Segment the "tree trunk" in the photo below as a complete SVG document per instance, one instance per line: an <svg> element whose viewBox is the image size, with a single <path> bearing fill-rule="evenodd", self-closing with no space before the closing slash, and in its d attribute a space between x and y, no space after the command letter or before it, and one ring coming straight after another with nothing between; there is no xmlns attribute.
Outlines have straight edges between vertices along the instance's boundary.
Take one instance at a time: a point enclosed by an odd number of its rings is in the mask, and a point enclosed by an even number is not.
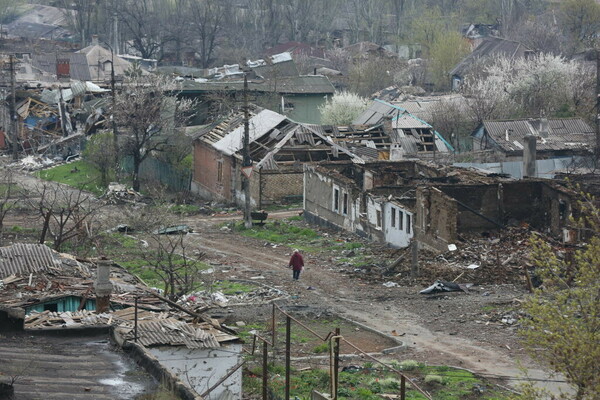
<svg viewBox="0 0 600 400"><path fill-rule="evenodd" d="M133 180L132 184L133 186L133 190L138 191L140 190L139 169L140 169L141 160L136 156L134 156L133 159Z"/></svg>
<svg viewBox="0 0 600 400"><path fill-rule="evenodd" d="M44 215L44 220L42 230L40 237L40 244L44 244L46 236L48 231L50 219L51 218L51 214L50 212Z"/></svg>

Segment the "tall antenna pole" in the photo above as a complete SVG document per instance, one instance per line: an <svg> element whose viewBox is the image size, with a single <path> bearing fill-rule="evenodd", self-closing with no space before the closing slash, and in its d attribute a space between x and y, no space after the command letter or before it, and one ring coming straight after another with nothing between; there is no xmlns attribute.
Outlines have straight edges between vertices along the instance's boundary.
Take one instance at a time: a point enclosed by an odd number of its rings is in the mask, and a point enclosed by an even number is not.
<svg viewBox="0 0 600 400"><path fill-rule="evenodd" d="M10 70L11 78L10 113L10 127L12 138L12 151L14 160L18 159L18 139L16 107L15 79L15 75L14 56L10 54Z"/></svg>
<svg viewBox="0 0 600 400"><path fill-rule="evenodd" d="M243 150L243 159L242 168L247 167L251 167L252 163L249 152L249 118L248 93L248 86L247 75L245 72L244 77L244 89L243 93L244 109L244 127ZM250 195L250 172L243 174L244 195L245 201L244 214L245 228L251 228L252 226L251 210Z"/></svg>

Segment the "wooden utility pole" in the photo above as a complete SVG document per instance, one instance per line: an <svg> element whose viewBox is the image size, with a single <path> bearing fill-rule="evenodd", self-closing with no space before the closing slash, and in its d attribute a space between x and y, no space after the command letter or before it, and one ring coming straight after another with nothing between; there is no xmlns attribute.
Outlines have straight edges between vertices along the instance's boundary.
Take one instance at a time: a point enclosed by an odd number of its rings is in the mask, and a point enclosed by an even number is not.
<svg viewBox="0 0 600 400"><path fill-rule="evenodd" d="M247 74L244 74L244 89L243 93L244 109L244 126L243 149L243 157L242 168L251 167L252 163L249 152L249 118L248 93L248 87ZM242 181L244 189L244 195L245 201L244 214L245 228L252 228L251 206L250 197L250 173L242 173Z"/></svg>
<svg viewBox="0 0 600 400"><path fill-rule="evenodd" d="M10 86L11 84L10 105L10 131L12 138L12 149L13 159L16 160L18 159L18 131L16 109L16 91L14 57L13 55L10 55L10 74L11 78Z"/></svg>

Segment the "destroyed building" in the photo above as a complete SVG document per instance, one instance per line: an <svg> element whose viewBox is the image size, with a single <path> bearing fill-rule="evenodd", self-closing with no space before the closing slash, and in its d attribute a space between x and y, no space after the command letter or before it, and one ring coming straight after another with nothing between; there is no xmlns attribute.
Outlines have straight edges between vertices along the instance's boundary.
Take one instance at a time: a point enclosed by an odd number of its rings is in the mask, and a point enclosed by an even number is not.
<svg viewBox="0 0 600 400"><path fill-rule="evenodd" d="M297 123L282 115L269 110L256 107L251 113L249 121L249 155L254 165L246 171L250 178L251 203L257 207L288 199L298 199L302 198L303 163L327 160L344 160L355 159L358 163L361 159L344 147L337 144L321 130L319 126ZM208 127L197 134L194 141L194 162L193 166L192 191L207 199L240 204L244 203L242 184L243 136L244 132L243 114L239 113L223 121Z"/></svg>
<svg viewBox="0 0 600 400"><path fill-rule="evenodd" d="M518 181L476 171L450 167L441 167L422 161L370 161L359 164L348 162L324 163L305 166L305 184L304 217L310 222L350 231L377 241L384 242L396 247L406 247L414 237L422 244L430 248L442 251L447 250L448 246L460 240L460 234L467 232L484 232L512 225L527 224L536 229L559 235L567 233L572 204L572 193L551 181L535 180Z"/></svg>
<svg viewBox="0 0 600 400"><path fill-rule="evenodd" d="M569 156L586 155L591 154L595 140L595 132L586 122L579 118L541 118L539 119L527 119L488 121L483 121L472 134L474 151L491 151L500 161L517 161L522 160L526 144L525 136L534 136L536 140L536 159L549 159Z"/></svg>
<svg viewBox="0 0 600 400"><path fill-rule="evenodd" d="M413 115L405 109L390 103L376 99L371 104L366 110L353 121L353 125L363 127L385 126L387 135L386 140L370 143L369 147L383 149L389 152L388 159L393 160L404 158L422 158L433 159L438 154L447 154L455 149L428 123Z"/></svg>
<svg viewBox="0 0 600 400"><path fill-rule="evenodd" d="M124 269L108 260L85 261L66 254L58 253L41 244L16 244L8 247L0 247L0 331L15 334L26 332L44 337L51 332L55 336L68 335L71 341L83 337L92 330L108 338L109 330L113 340L123 348L127 354L142 365L150 366L149 371L157 380L165 383L185 398L193 398L221 380L207 398L216 398L227 395L238 399L241 395L241 369L231 374L228 370L240 362L241 344L233 333L208 316L182 307L162 297ZM0 375L9 367L8 363L0 363ZM17 388L17 394L31 389L26 385ZM30 371L21 371L27 382ZM122 398L102 396L96 398Z"/></svg>

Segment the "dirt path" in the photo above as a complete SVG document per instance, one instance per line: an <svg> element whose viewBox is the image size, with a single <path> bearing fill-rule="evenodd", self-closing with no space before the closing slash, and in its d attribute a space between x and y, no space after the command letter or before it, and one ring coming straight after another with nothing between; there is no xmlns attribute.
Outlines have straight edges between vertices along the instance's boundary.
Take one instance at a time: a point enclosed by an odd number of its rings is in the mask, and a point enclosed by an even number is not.
<svg viewBox="0 0 600 400"><path fill-rule="evenodd" d="M530 378L548 380L548 374L534 365L524 356L513 331L501 331L475 324L472 320L460 321L448 320L456 317L455 313L446 317L446 309L453 306L452 301L464 301L465 297L444 299L447 304L436 304L417 294L420 288L384 288L378 285L342 276L327 260L315 260L308 256L308 262L299 282L291 281L291 271L285 268L289 259L290 249L285 246L272 247L260 241L243 237L214 227L216 222L229 220L225 218L189 218L186 222L199 233L188 235L189 244L206 252L212 264L220 264L225 273L222 278L253 279L286 291L291 295L293 304L327 308L335 312L389 334L393 331L400 334L409 348L402 358L412 358L432 364L452 365L469 369L479 374L519 378L521 374L518 361L529 367ZM559 387L566 389L563 385L552 382L543 382L539 384L557 393ZM515 387L521 380L509 379L506 383ZM480 298L477 293L465 301ZM277 218L276 213L271 213L269 218ZM278 216L289 216L289 211ZM307 290L307 286L315 289Z"/></svg>

